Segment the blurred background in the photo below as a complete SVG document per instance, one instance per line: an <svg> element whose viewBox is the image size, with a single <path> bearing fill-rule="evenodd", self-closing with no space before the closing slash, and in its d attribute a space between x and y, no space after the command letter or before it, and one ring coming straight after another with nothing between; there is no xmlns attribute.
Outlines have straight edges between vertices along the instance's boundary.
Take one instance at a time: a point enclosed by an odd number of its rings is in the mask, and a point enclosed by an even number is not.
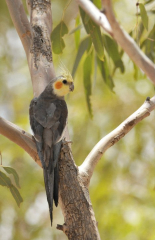
<svg viewBox="0 0 155 240"><path fill-rule="evenodd" d="M107 151L98 164L91 180L89 191L100 233L101 239L108 240L155 240L155 129L155 115L153 111L150 116L145 119L140 123L121 140ZM75 86L75 91L66 98L69 111L69 132L73 142L72 147L73 154L76 164L80 165L97 142L116 127L142 105L147 96L153 97L154 93L154 87L150 81L133 63L126 54L121 55L124 66L124 74L118 68L114 70L114 65L107 53L107 61L110 73L113 77L114 86L112 90L108 87L93 60L92 65L92 75L91 79L92 87L92 93L90 97L93 117L91 119L88 109L83 81L83 66L86 55L85 52L74 76ZM56 230L56 225L65 223L60 207L54 209L54 220L53 225L51 229L47 202L45 194L42 170L21 148L4 137L0 135L0 149L4 166L10 166L17 170L20 180L20 193L24 202L18 207L8 188L0 186L0 239L5 240L67 240L66 236L60 231ZM0 116L14 123L25 130L31 133L29 122L29 104L33 96L31 81L25 54L22 45L11 20L5 1L0 1ZM145 43L155 23L154 13L155 9L154 1L141 1L146 7L149 20L148 31L142 27L140 16L136 17L136 1L120 0L114 0L114 8L118 20L125 30L135 38L140 46L144 42L144 51L146 51ZM64 10L67 3L62 0L52 0L53 28L63 19L68 27L69 33L76 27L78 14L78 10L73 1L69 3L68 9ZM78 51L75 34L64 35L65 47L61 55L52 54L56 71L59 72L60 59L71 72ZM80 41L87 36L83 26L80 30ZM155 51L150 56L154 62ZM92 57L95 59L95 52Z"/></svg>

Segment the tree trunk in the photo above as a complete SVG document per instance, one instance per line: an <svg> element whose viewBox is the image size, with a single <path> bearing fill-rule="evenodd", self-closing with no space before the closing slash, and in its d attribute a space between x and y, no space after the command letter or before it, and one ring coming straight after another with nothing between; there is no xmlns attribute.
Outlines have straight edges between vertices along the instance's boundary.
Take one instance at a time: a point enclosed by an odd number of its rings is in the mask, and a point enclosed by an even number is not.
<svg viewBox="0 0 155 240"><path fill-rule="evenodd" d="M58 225L58 229L62 230L68 237L69 240L99 240L100 238L94 213L90 199L88 189L84 184L79 172L78 168L75 164L72 155L71 151L66 142L63 142L63 146L61 151L61 155L59 161L59 173L60 177L59 188L59 195L60 203L64 216L65 222L63 226Z"/></svg>

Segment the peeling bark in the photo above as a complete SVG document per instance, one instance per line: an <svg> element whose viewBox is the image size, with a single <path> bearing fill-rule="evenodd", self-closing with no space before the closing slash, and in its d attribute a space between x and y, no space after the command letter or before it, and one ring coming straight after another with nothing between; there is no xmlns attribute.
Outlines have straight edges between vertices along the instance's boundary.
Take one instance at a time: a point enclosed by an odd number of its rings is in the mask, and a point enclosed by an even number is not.
<svg viewBox="0 0 155 240"><path fill-rule="evenodd" d="M51 5L51 1L49 0L27 0L27 4L30 14L30 20L32 28L32 42L30 50L30 55L28 61L31 76L33 88L34 97L37 97L45 88L50 81L51 79L55 77L55 73L52 58L50 35L52 30L52 20Z"/></svg>
<svg viewBox="0 0 155 240"><path fill-rule="evenodd" d="M32 0L34 1L31 0L31 7L32 9L36 9L40 15L41 14L42 14L47 11L48 6L51 6L51 4L50 0Z"/></svg>
<svg viewBox="0 0 155 240"><path fill-rule="evenodd" d="M32 27L33 31L33 44L31 49L31 53L33 53L34 59L34 64L37 69L38 69L38 63L40 60L41 55L46 57L47 63L45 61L45 65L49 63L47 62L52 62L52 56L51 45L49 40L47 36L44 37L42 27L35 25Z"/></svg>

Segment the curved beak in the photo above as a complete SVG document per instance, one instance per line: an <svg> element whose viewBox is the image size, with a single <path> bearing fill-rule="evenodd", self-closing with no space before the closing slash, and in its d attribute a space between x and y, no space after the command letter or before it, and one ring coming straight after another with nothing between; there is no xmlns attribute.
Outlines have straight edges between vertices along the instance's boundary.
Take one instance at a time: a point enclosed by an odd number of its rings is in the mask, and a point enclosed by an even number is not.
<svg viewBox="0 0 155 240"><path fill-rule="evenodd" d="M73 81L71 84L70 82L69 90L72 91L74 90L74 86Z"/></svg>

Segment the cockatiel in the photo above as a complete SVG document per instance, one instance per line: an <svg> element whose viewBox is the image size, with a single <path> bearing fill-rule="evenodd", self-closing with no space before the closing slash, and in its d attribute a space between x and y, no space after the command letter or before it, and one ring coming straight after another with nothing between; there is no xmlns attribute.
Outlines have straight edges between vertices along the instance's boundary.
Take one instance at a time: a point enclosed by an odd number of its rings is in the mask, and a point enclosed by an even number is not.
<svg viewBox="0 0 155 240"><path fill-rule="evenodd" d="M74 86L72 77L69 72L62 75L51 80L43 92L36 98L32 99L29 112L30 116L30 124L32 129L34 133L34 137L36 142L37 151L43 167L45 187L46 191L47 199L49 206L50 218L52 227L53 215L53 198L56 206L58 205L58 184L59 180L58 173L58 160L60 152L61 146L61 141L66 124L66 121L68 114L67 106L63 96L74 90Z"/></svg>

